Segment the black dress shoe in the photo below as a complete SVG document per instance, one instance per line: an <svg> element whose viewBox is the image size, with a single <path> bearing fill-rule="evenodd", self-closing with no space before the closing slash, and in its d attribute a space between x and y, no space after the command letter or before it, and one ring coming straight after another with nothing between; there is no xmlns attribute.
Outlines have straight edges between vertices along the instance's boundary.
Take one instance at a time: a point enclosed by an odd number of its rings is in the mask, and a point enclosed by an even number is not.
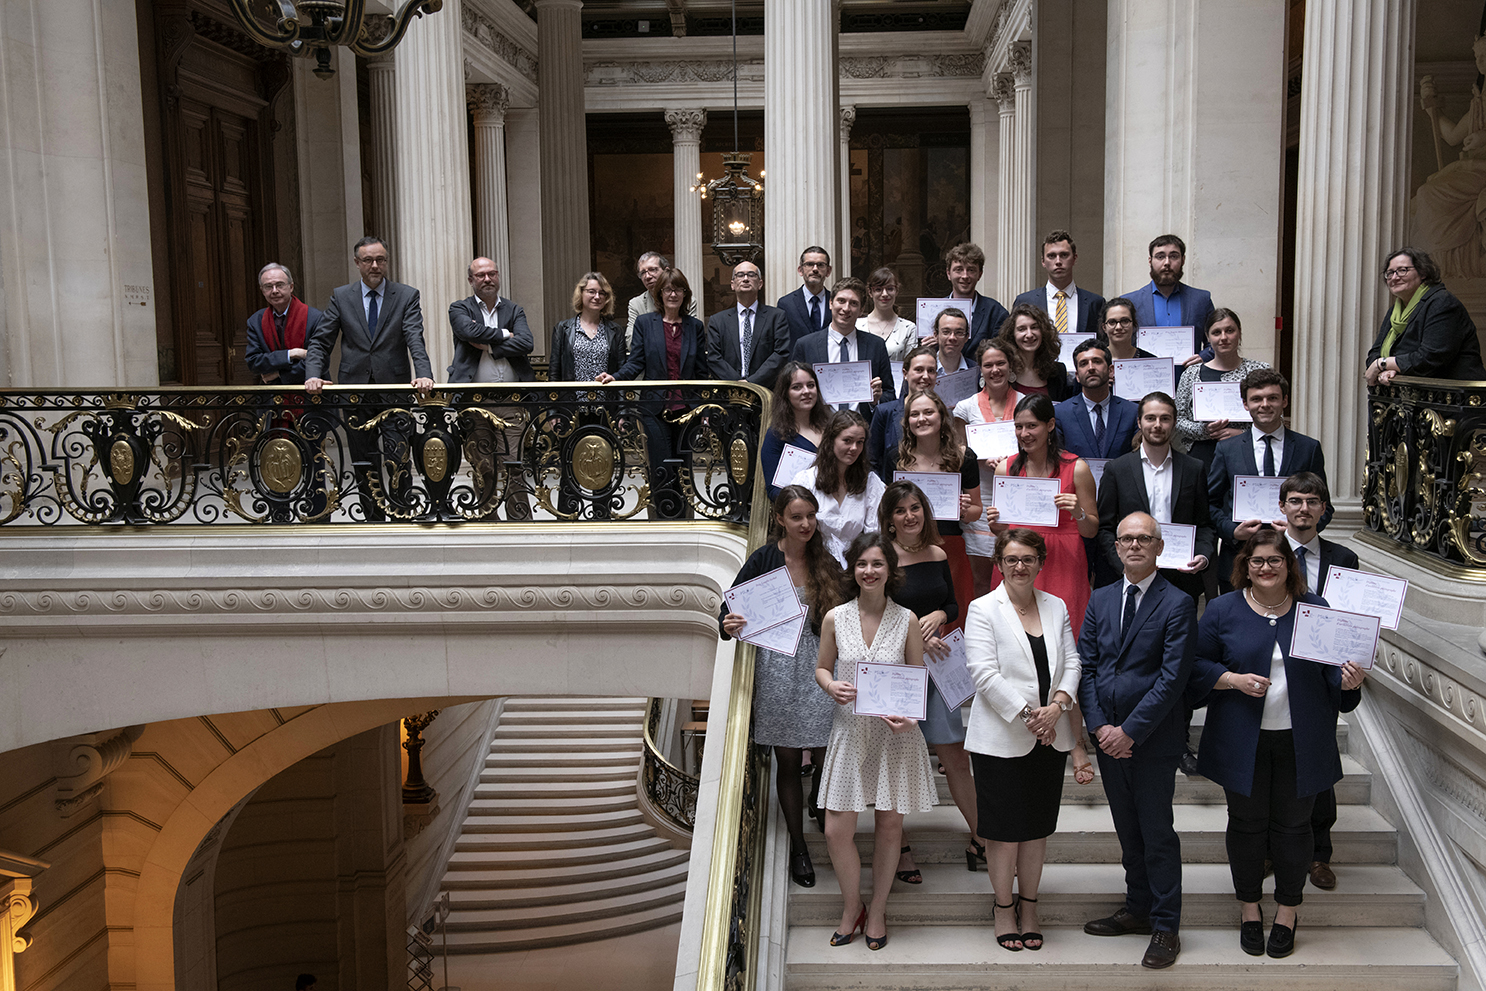
<svg viewBox="0 0 1486 991"><path fill-rule="evenodd" d="M1185 750L1179 759L1179 768L1186 776L1198 776L1198 768L1197 757L1191 750Z"/></svg>
<svg viewBox="0 0 1486 991"><path fill-rule="evenodd" d="M1176 933L1162 930L1153 932L1149 946L1141 961L1141 966L1152 969L1162 969L1172 966L1176 961L1181 949L1180 939Z"/></svg>
<svg viewBox="0 0 1486 991"><path fill-rule="evenodd" d="M791 855L790 864L790 872L792 880L797 884L805 888L813 887L816 882L816 876L808 852L803 851Z"/></svg>
<svg viewBox="0 0 1486 991"><path fill-rule="evenodd" d="M1126 909L1122 907L1111 916L1090 921L1083 927L1086 934L1098 936L1117 936L1131 934L1151 934L1152 930L1149 920L1137 918Z"/></svg>
<svg viewBox="0 0 1486 991"><path fill-rule="evenodd" d="M1267 955L1272 958L1286 958L1294 952L1295 938L1295 929L1298 925L1298 917L1294 926L1285 926L1276 922L1272 926L1266 949Z"/></svg>
<svg viewBox="0 0 1486 991"><path fill-rule="evenodd" d="M1265 952L1265 939L1262 920L1241 922L1240 939L1240 947L1246 954L1254 956L1262 956Z"/></svg>

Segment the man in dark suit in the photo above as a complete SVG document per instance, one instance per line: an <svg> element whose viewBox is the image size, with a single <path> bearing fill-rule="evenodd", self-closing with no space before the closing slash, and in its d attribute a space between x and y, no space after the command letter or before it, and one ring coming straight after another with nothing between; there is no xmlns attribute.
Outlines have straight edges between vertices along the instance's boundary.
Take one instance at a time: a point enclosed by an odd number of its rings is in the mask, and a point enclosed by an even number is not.
<svg viewBox="0 0 1486 991"><path fill-rule="evenodd" d="M1176 406L1171 397L1159 392L1147 395L1139 405L1140 443L1136 449L1109 462L1100 481L1098 500L1100 523L1098 538L1106 558L1117 567L1122 559L1116 541L1118 525L1132 513L1148 513L1160 522L1196 526L1194 556L1184 567L1162 569L1163 577L1190 597L1194 604L1204 591L1201 573L1208 565L1214 552L1215 536L1204 495L1204 479L1200 460L1173 450L1170 445L1175 424Z"/></svg>
<svg viewBox="0 0 1486 991"><path fill-rule="evenodd" d="M248 318L245 354L246 365L266 384L300 385L305 382L304 360L307 354L306 344L321 320L322 311L308 306L294 295L294 280L286 266L271 261L260 270L259 287L267 305Z"/></svg>
<svg viewBox="0 0 1486 991"><path fill-rule="evenodd" d="M891 366L883 340L871 333L857 331L856 321L867 298L866 285L860 280L851 277L838 281L833 288L830 303L831 323L826 330L803 337L794 346L791 359L809 364L866 361L871 363L873 401L860 403L857 409L870 424L876 404L895 398Z"/></svg>
<svg viewBox="0 0 1486 991"><path fill-rule="evenodd" d="M1173 799L1176 767L1186 741L1180 701L1190 672L1197 635L1196 604L1157 573L1156 560L1163 548L1158 521L1142 511L1123 518L1115 541L1124 570L1123 581L1093 591L1078 640L1082 672L1078 695L1088 732L1097 741L1100 770L1122 853L1127 888L1125 905L1111 916L1086 923L1085 933L1100 936L1151 933L1151 940L1141 965L1155 969L1170 967L1179 956L1182 872L1180 842L1174 828Z"/></svg>
<svg viewBox="0 0 1486 991"><path fill-rule="evenodd" d="M985 252L975 243L965 242L950 249L946 256L946 275L951 285L950 298L967 300L970 317L970 337L963 350L965 354L973 356L981 341L996 337L1009 314L1005 307L995 299L981 294L975 288L983 275L985 262Z"/></svg>
<svg viewBox="0 0 1486 991"><path fill-rule="evenodd" d="M1157 236L1148 246L1151 281L1147 286L1122 294L1134 304L1136 321L1141 327L1190 326L1194 328L1194 354L1201 354L1205 361L1212 356L1206 345L1205 327L1214 309L1210 292L1182 283L1185 255L1185 243L1173 233Z"/></svg>
<svg viewBox="0 0 1486 991"><path fill-rule="evenodd" d="M1207 481L1210 512L1223 543L1218 562L1218 585L1224 593L1232 590L1231 573L1236 546L1249 538L1266 521L1278 528L1285 525L1280 518L1268 521L1253 519L1238 523L1233 520L1233 477L1241 475L1287 476L1302 471L1314 472L1324 481L1326 477L1323 451L1318 440L1286 429L1283 420L1289 399L1289 383L1277 370L1266 368L1250 372L1239 384L1244 404L1252 419L1252 425L1241 433L1218 443ZM1329 506L1318 522L1317 529L1324 529L1330 518Z"/></svg>
<svg viewBox="0 0 1486 991"><path fill-rule="evenodd" d="M331 382L325 376L329 358L339 338L342 346L338 380L344 384L376 384L399 388L408 384L425 396L433 387L432 373L424 342L420 296L415 288L387 280L388 254L384 241L376 237L364 237L353 247L353 257L362 279L336 289L307 348L305 389L315 395ZM377 434L348 428L348 444L357 469L361 505L368 521L386 518L370 486L372 478L381 479L383 457L405 466L408 459L407 426L389 418ZM406 470L392 471L394 503L406 504L411 474Z"/></svg>
<svg viewBox="0 0 1486 991"><path fill-rule="evenodd" d="M467 280L474 295L450 304L449 321L454 342L454 356L448 369L449 383L503 383L535 381L535 374L528 358L535 344L522 307L499 295L501 282L497 264L489 258L477 257L467 266ZM508 520L529 520L531 516L523 472L518 466L522 459L521 440L524 430L522 411L518 406L494 405L489 410L510 424L499 432L503 440L502 449L495 452L495 471L505 465L507 474L505 489Z"/></svg>
<svg viewBox="0 0 1486 991"><path fill-rule="evenodd" d="M903 399L899 398L877 405L869 426L867 451L870 465L887 484L891 482L898 444L902 438ZM926 345L911 350L903 362L903 392L905 396L916 390L934 389L938 376L938 359L934 350Z"/></svg>
<svg viewBox="0 0 1486 991"><path fill-rule="evenodd" d="M825 284L832 271L829 253L821 246L810 246L802 252L797 272L803 281L801 287L781 297L776 306L784 311L790 327L791 348L807 335L824 331L831 321L829 309L830 297L825 288Z"/></svg>
<svg viewBox="0 0 1486 991"><path fill-rule="evenodd" d="M707 324L708 362L714 377L721 379L744 380L772 390L793 344L788 319L782 310L759 301L762 280L760 268L752 261L744 261L734 266L731 283L735 296L735 306L710 316Z"/></svg>
<svg viewBox="0 0 1486 991"><path fill-rule="evenodd" d="M1019 294L1013 305L1025 303L1037 306L1048 313L1059 333L1099 333L1100 317L1105 301L1102 296L1075 285L1073 271L1077 256L1076 247L1068 231L1056 230L1046 236L1043 243L1041 264L1048 276L1047 285Z"/></svg>
<svg viewBox="0 0 1486 991"><path fill-rule="evenodd" d="M1063 448L1087 460L1109 460L1129 453L1137 428L1137 404L1113 394L1111 386L1112 358L1108 346L1096 337L1080 343L1074 353L1075 378L1081 388L1080 392L1055 406L1055 419ZM1109 560L1096 538L1084 538L1086 554L1091 566L1093 587L1099 587L1117 580L1120 571L1115 563Z"/></svg>
<svg viewBox="0 0 1486 991"><path fill-rule="evenodd" d="M1330 504L1328 487L1324 477L1314 472L1300 471L1288 476L1280 487L1280 509L1286 520L1286 535L1306 580L1307 588L1324 597L1328 571L1334 565L1355 570L1359 568L1359 557L1347 547L1320 537L1317 529ZM1330 865L1333 853L1331 830L1338 818L1334 788L1329 788L1316 795L1311 818L1314 845L1313 860L1309 869L1310 881L1319 889L1330 890L1336 886L1336 876Z"/></svg>

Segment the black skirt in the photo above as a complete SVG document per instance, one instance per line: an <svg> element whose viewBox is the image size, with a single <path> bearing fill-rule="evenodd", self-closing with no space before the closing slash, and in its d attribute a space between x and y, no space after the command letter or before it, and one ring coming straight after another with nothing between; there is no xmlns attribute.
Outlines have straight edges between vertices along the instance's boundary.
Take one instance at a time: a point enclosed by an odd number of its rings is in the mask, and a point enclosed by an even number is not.
<svg viewBox="0 0 1486 991"><path fill-rule="evenodd" d="M977 800L977 833L982 838L997 842L1022 842L1044 838L1056 831L1068 753L1047 745L1037 744L1027 755L1014 758L1002 758L971 752Z"/></svg>

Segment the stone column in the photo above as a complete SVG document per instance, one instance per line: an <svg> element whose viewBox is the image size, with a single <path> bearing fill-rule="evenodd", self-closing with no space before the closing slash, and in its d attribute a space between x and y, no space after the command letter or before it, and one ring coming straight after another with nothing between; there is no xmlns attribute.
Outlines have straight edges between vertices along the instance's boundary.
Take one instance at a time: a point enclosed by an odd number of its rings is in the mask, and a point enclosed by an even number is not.
<svg viewBox="0 0 1486 991"><path fill-rule="evenodd" d="M496 262L504 283L510 268L510 247L508 227L507 168L505 141L505 117L509 102L508 92L504 86L492 83L467 85L467 92L472 109L475 140L476 251Z"/></svg>
<svg viewBox="0 0 1486 991"><path fill-rule="evenodd" d="M1011 299L1029 286L1036 252L1032 248L1035 237L1033 228L1036 194L1036 118L1032 52L1030 42L1019 42L1011 46L1010 63L1013 79L1013 98L1015 110L1010 203L1007 207L1010 217L1007 271L1010 281L1001 287L1002 299Z"/></svg>
<svg viewBox="0 0 1486 991"><path fill-rule="evenodd" d="M840 160L840 234L839 249L841 256L837 269L839 276L854 274L851 269L852 221L850 182L850 135L857 113L855 106L845 106L840 109L840 141L841 149Z"/></svg>
<svg viewBox="0 0 1486 991"><path fill-rule="evenodd" d="M987 252L987 270L995 281L999 281L998 206L997 178L1000 161L1000 136L996 102L992 99L977 99L969 103L971 128L970 163L970 239Z"/></svg>
<svg viewBox="0 0 1486 991"><path fill-rule="evenodd" d="M461 0L447 0L439 13L415 20L398 49L395 78L396 114L397 235L389 249L391 278L417 288L421 294L425 342L435 379L444 381L452 356L452 338L447 321L448 304L469 294L465 272L473 253L465 95L462 53Z"/></svg>
<svg viewBox="0 0 1486 991"><path fill-rule="evenodd" d="M673 137L674 264L687 278L699 296L703 279L703 208L699 193L691 191L701 170L699 143L706 120L706 109L667 109L663 115Z"/></svg>
<svg viewBox="0 0 1486 991"><path fill-rule="evenodd" d="M998 109L998 143L996 253L997 265L994 282L990 287L990 294L999 299L1008 299L1016 296L1015 260L1017 256L1014 240L1014 170L1016 135L1016 110L1014 81L1010 74L1001 73L994 78L992 86Z"/></svg>
<svg viewBox="0 0 1486 991"><path fill-rule="evenodd" d="M1243 317L1245 356L1272 361L1278 294L1279 218L1276 212L1281 199L1287 0L1108 0L1107 34L1104 294L1109 297L1149 283L1148 244L1153 237L1168 232L1181 236L1188 246L1185 281L1212 292L1215 305L1232 307ZM1330 66L1333 53L1317 51L1318 66Z"/></svg>
<svg viewBox="0 0 1486 991"><path fill-rule="evenodd" d="M371 144L372 216L373 230L386 237L391 237L397 226L396 201L396 138L395 53L389 53L370 60L368 66Z"/></svg>
<svg viewBox="0 0 1486 991"><path fill-rule="evenodd" d="M543 294L548 315L570 313L572 287L577 277L592 268L581 21L582 0L536 0L538 19L539 102L541 182L541 220L543 263Z"/></svg>
<svg viewBox="0 0 1486 991"><path fill-rule="evenodd" d="M536 339L536 353L546 355L548 345L548 329L556 322L571 313L570 294L562 307L548 320L543 291L543 245L541 215L541 178L538 115L536 108L512 108L506 113L505 142L508 165L507 177L509 214L506 231L517 233L511 247L510 272L502 277L502 293L523 306Z"/></svg>
<svg viewBox="0 0 1486 991"><path fill-rule="evenodd" d="M1365 386L1361 378L1365 354L1382 319L1388 296L1379 277L1384 253L1401 243L1406 230L1412 101L1412 52L1416 5L1414 0L1340 0L1312 7L1306 19L1299 150L1292 416L1295 429L1322 441L1337 519L1357 525L1365 463Z"/></svg>
<svg viewBox="0 0 1486 991"><path fill-rule="evenodd" d="M765 203L765 271L772 299L798 285L794 275L802 249L817 244L829 250L837 276L844 270L836 244L839 233L839 111L837 58L838 15L835 0L764 0L765 19L771 28L765 33L765 148L769 150Z"/></svg>

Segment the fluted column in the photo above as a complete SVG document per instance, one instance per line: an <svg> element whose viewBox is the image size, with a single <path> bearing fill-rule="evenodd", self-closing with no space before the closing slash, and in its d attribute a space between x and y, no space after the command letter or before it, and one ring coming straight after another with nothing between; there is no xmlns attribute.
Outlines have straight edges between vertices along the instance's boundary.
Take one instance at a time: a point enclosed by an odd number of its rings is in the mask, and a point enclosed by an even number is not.
<svg viewBox="0 0 1486 991"><path fill-rule="evenodd" d="M368 61L371 154L372 230L385 237L392 237L396 229L396 131L395 58L393 52Z"/></svg>
<svg viewBox="0 0 1486 991"><path fill-rule="evenodd" d="M996 253L997 265L993 294L999 299L1012 298L1021 290L1015 288L1020 282L1015 276L1015 260L1018 256L1015 249L1013 220L1014 168L1016 137L1016 116L1015 87L1011 74L1001 73L993 80L993 94L998 107L998 169L997 173L998 203L996 235L997 249Z"/></svg>
<svg viewBox="0 0 1486 991"><path fill-rule="evenodd" d="M1013 79L1013 99L1015 108L1010 213L1008 273L1011 281L1002 287L1003 298L1013 298L1031 283L1035 252L1033 248L1036 193L1035 151L1036 145L1036 119L1032 52L1030 42L1018 42L1011 47L1010 63Z"/></svg>
<svg viewBox="0 0 1486 991"><path fill-rule="evenodd" d="M993 98L972 100L969 104L971 128L970 163L970 240L981 246L988 254L987 271L999 283L999 252L997 220L999 159L1000 134L997 104Z"/></svg>
<svg viewBox="0 0 1486 991"><path fill-rule="evenodd" d="M1330 485L1340 518L1357 522L1364 471L1365 413L1364 358L1388 301L1379 277L1384 253L1401 243L1406 229L1415 0L1336 0L1310 8L1306 17L1299 150L1292 416L1295 428L1322 441Z"/></svg>
<svg viewBox="0 0 1486 991"><path fill-rule="evenodd" d="M851 274L852 225L850 190L850 135L857 115L856 106L845 106L840 108L839 126L840 130L840 234L839 249L841 257L836 270L842 276Z"/></svg>
<svg viewBox="0 0 1486 991"><path fill-rule="evenodd" d="M700 137L706 122L705 109L686 108L665 111L664 117L673 137L674 263L699 293L701 287L703 246L702 220L702 205L699 194L691 191L700 170Z"/></svg>
<svg viewBox="0 0 1486 991"><path fill-rule="evenodd" d="M449 303L468 294L466 269L473 252L461 28L461 0L446 0L440 12L415 20L399 47L395 77L396 188L397 234L389 249L391 277L421 291L425 341L435 379L442 381L452 358L452 340L446 316Z"/></svg>
<svg viewBox="0 0 1486 991"><path fill-rule="evenodd" d="M505 117L509 103L508 91L498 83L467 85L467 93L472 110L475 139L476 252L494 260L504 280L510 271L510 246L508 222L507 167L505 143Z"/></svg>
<svg viewBox="0 0 1486 991"><path fill-rule="evenodd" d="M765 206L765 271L775 295L798 285L794 276L801 250L817 244L829 250L838 275L844 270L837 245L839 234L839 113L837 59L838 16L835 0L765 0L765 116L765 146L768 155Z"/></svg>
<svg viewBox="0 0 1486 991"><path fill-rule="evenodd" d="M592 266L581 25L582 0L536 0L538 19L539 100L543 273L543 294L548 315L571 312L571 290L575 280Z"/></svg>

